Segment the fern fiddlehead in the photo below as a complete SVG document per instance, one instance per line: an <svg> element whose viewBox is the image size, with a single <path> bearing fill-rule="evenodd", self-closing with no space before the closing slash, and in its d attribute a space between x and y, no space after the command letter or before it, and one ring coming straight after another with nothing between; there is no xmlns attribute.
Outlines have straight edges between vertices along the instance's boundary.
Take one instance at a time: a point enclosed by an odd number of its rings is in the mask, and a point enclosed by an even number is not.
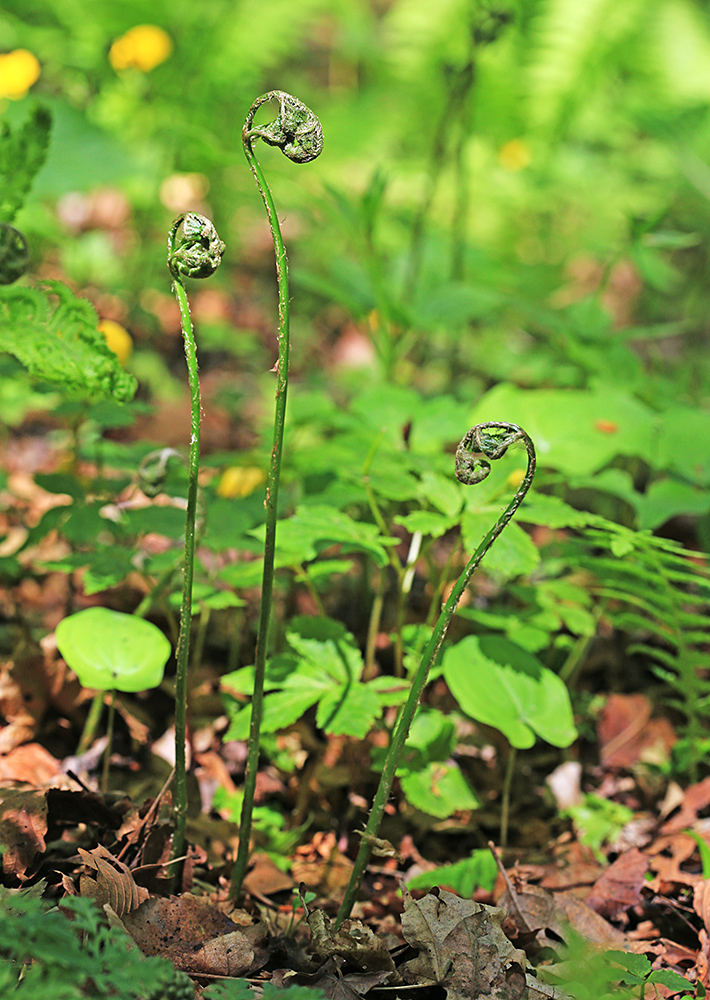
<svg viewBox="0 0 710 1000"><path fill-rule="evenodd" d="M0 285L6 285L14 283L25 273L29 265L29 254L26 239L20 231L7 223L0 223Z"/></svg>
<svg viewBox="0 0 710 1000"><path fill-rule="evenodd" d="M196 345L187 296L183 281L184 277L204 278L212 275L219 265L225 248L210 220L195 213L185 213L175 220L168 236L168 265L172 279L172 287L179 306L190 392L191 428L188 468L188 484L182 594L179 635L176 657L175 716L175 827L171 855L171 876L175 880L180 872L175 859L182 856L185 836L187 813L187 783L185 747L186 733L189 646L191 621L200 445L200 420L201 404Z"/></svg>
<svg viewBox="0 0 710 1000"><path fill-rule="evenodd" d="M277 507L286 407L290 348L289 329L290 320L288 274L286 252L272 195L254 150L256 140L261 139L269 145L276 146L294 163L309 163L319 155L323 147L323 131L319 119L309 108L296 98L282 91L270 91L255 100L246 117L242 135L245 155L263 200L274 246L278 287L278 359L276 367L276 397L273 442L265 492L266 526L261 601L255 656L255 670L251 718L238 849L230 886L230 895L234 900L239 894L248 862L254 796L258 766L267 642L273 587ZM275 120L265 125L254 126L254 118L258 108L272 100L278 101L279 111Z"/></svg>
<svg viewBox="0 0 710 1000"><path fill-rule="evenodd" d="M515 424L496 422L487 422L476 425L467 432L458 447L455 458L455 472L457 479L465 485L474 485L483 481L491 471L491 462L503 457L509 447L520 440L527 451L527 467L524 477L511 501L479 544L454 586L441 612L411 685L407 698L396 723L385 760L381 777L351 876L336 921L336 928L349 916L367 866L373 844L378 835L380 825L419 700L434 661L446 635L450 623L465 589L484 556L511 520L529 490L536 468L536 457L533 442L524 430Z"/></svg>

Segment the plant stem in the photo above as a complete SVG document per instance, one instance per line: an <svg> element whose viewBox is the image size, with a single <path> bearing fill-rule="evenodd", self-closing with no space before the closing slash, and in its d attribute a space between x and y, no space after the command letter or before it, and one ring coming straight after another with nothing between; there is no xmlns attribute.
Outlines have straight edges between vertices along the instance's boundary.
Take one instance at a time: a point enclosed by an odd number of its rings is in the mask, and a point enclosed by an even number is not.
<svg viewBox="0 0 710 1000"><path fill-rule="evenodd" d="M504 850L507 846L510 806L510 800L511 788L517 753L516 748L510 745L507 760L501 796L500 844Z"/></svg>
<svg viewBox="0 0 710 1000"><path fill-rule="evenodd" d="M80 755L87 751L94 739L103 708L105 693L104 691L99 691L93 697L80 739L77 750L77 755Z"/></svg>
<svg viewBox="0 0 710 1000"><path fill-rule="evenodd" d="M456 473L461 482L472 485L483 480L490 471L490 459L500 458L514 441L522 440L526 448L528 459L526 474L512 500L483 539L455 584L442 610L415 675L406 701L397 720L369 817L342 904L338 912L335 923L336 928L349 916L367 866L374 841L377 837L396 772L421 694L461 597L473 574L491 546L508 524L530 487L535 472L536 462L534 447L528 435L516 425L492 422L477 425L466 434L456 453ZM471 452L481 454L485 457L471 459Z"/></svg>
<svg viewBox="0 0 710 1000"><path fill-rule="evenodd" d="M250 727L238 848L230 886L230 897L235 900L239 895L248 864L254 797L259 760L259 751L267 645L273 588L277 508L287 396L290 349L289 327L290 323L287 256L272 195L253 148L254 138L245 131L243 139L246 157L264 203L274 246L278 289L278 358L276 369L276 396L273 441L265 492L266 526L260 612L255 655L255 670Z"/></svg>
<svg viewBox="0 0 710 1000"><path fill-rule="evenodd" d="M110 759L112 751L115 717L115 690L111 690L110 698L107 731L107 742L103 760L103 765L101 783L101 792L105 795L108 790Z"/></svg>
<svg viewBox="0 0 710 1000"><path fill-rule="evenodd" d="M186 291L179 275L174 273L172 286L179 305L190 392L191 430L188 466L188 482L182 596L179 633L176 657L175 707L175 773L174 802L175 826L171 854L172 861L169 869L174 885L182 869L174 859L183 857L187 815L187 787L186 756L188 673L195 546L195 526L197 503L200 442L200 423L201 405L196 346Z"/></svg>

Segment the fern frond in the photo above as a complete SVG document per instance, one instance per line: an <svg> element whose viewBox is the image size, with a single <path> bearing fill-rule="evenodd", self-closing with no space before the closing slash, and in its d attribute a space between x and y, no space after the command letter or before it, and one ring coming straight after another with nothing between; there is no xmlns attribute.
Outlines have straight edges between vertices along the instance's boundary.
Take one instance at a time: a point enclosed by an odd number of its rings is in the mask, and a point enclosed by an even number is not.
<svg viewBox="0 0 710 1000"><path fill-rule="evenodd" d="M69 288L57 281L47 281L40 287L25 287L9 286L0 289L0 350L14 355L29 371L32 376L60 387L69 392L90 396L104 396L126 401L132 398L136 389L136 380L122 369L115 354L109 349L103 335L98 329L98 317L88 301L74 295Z"/></svg>
<svg viewBox="0 0 710 1000"><path fill-rule="evenodd" d="M48 149L51 126L51 116L49 110L38 105L21 128L13 130L4 122L0 127L0 222L11 223L24 202L35 176L44 162Z"/></svg>

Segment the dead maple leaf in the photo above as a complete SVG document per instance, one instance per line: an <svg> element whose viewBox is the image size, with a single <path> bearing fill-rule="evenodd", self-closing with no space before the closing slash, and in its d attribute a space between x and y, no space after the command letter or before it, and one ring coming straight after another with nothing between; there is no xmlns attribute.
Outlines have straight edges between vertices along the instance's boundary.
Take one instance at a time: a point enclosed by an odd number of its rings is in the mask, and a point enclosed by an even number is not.
<svg viewBox="0 0 710 1000"><path fill-rule="evenodd" d="M0 782L12 781L19 782L36 786L47 785L58 778L61 774L59 761L50 754L44 747L37 743L26 743L15 747L6 753L0 754Z"/></svg>
<svg viewBox="0 0 710 1000"><path fill-rule="evenodd" d="M440 984L446 988L448 1000L515 1000L526 996L526 958L522 951L515 949L504 933L501 926L507 915L505 910L480 904L473 900L463 899L445 890L432 890L420 900L415 900L403 885L404 911L402 918L402 933L408 943L419 950L419 955L403 967L403 976L407 981L422 984Z"/></svg>
<svg viewBox="0 0 710 1000"><path fill-rule="evenodd" d="M129 868L122 862L117 859L103 846L99 845L90 852L79 848L78 852L85 866L96 873L95 877L84 873L80 877L80 895L95 898L101 907L107 903L120 918L134 910L149 896L148 890L137 885Z"/></svg>

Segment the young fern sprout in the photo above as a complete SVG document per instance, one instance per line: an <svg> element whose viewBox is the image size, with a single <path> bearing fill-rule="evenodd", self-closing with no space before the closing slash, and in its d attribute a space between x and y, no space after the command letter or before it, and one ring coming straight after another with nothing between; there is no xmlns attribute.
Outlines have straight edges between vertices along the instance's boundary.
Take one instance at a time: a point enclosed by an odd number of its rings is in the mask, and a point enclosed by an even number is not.
<svg viewBox="0 0 710 1000"><path fill-rule="evenodd" d="M27 243L23 234L13 226L3 222L0 226L0 285L12 284L17 280L27 271L29 264L29 253Z"/></svg>
<svg viewBox="0 0 710 1000"><path fill-rule="evenodd" d="M188 466L188 486L180 625L176 659L175 712L175 827L171 855L171 877L176 880L180 871L178 860L183 854L187 814L187 779L185 755L189 648L192 607L192 592L194 565L200 443L200 415L201 405L196 346L187 296L183 281L183 277L204 278L213 274L219 265L225 248L210 220L196 213L185 213L175 220L168 236L168 265L172 279L172 288L179 306L190 390L191 430Z"/></svg>
<svg viewBox="0 0 710 1000"><path fill-rule="evenodd" d="M279 147L286 156L295 163L308 163L320 155L323 147L323 133L320 121L310 109L296 98L282 91L270 91L255 100L246 117L242 135L244 152L264 203L274 246L278 287L278 359L276 367L276 396L273 441L265 492L266 524L261 602L255 656L255 671L251 718L238 849L231 880L230 895L235 900L239 894L248 863L254 797L259 759L259 749L268 630L272 601L277 507L287 394L290 346L289 337L289 290L286 252L272 195L254 151L255 140L261 139L269 145ZM272 100L278 100L280 110L275 120L265 125L253 126L255 113L264 104Z"/></svg>
<svg viewBox="0 0 710 1000"><path fill-rule="evenodd" d="M501 458L512 444L521 440L527 452L527 467L524 477L511 501L482 540L456 582L442 610L415 675L405 704L398 717L386 756L381 777L348 886L336 918L336 928L349 916L367 866L391 790L394 778L424 686L465 588L485 555L510 521L530 488L536 468L536 458L533 442L524 430L515 424L496 422L487 422L476 425L467 432L458 447L455 457L455 473L458 480L467 486L482 482L490 473L492 461Z"/></svg>

